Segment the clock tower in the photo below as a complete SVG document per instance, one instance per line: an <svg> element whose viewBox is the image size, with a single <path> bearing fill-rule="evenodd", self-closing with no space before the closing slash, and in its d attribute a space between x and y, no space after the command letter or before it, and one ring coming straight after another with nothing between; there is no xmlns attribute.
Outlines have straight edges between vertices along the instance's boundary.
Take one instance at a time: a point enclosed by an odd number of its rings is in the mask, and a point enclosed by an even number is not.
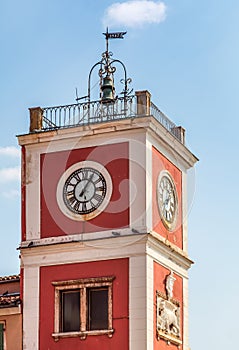
<svg viewBox="0 0 239 350"><path fill-rule="evenodd" d="M88 95L71 105L41 108L30 108L30 132L17 137L22 148L22 218L21 267L23 311L23 348L29 350L63 349L112 350L162 350L189 349L188 336L188 270L192 264L187 251L187 172L198 160L185 145L185 131L167 118L151 101L151 94L147 91L137 91L133 94L129 87L130 82L124 65L120 60L114 59L108 49L108 39L122 38L125 33L106 32L106 49L100 61L95 64L90 71L88 82ZM96 101L91 98L91 82L93 70L98 70L100 81L100 99ZM123 91L117 95L116 66L123 68Z"/></svg>

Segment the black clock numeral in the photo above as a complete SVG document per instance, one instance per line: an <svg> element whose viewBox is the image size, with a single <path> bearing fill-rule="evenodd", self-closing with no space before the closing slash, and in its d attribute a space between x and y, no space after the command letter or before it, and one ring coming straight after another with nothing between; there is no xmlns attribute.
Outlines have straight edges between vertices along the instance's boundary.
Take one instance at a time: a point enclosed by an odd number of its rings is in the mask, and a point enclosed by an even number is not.
<svg viewBox="0 0 239 350"><path fill-rule="evenodd" d="M82 176L82 180L88 179L88 175L89 171L88 169L83 169L81 172Z"/></svg>
<svg viewBox="0 0 239 350"><path fill-rule="evenodd" d="M77 201L75 201L75 203L73 205L74 210L77 211L79 210L80 203Z"/></svg>
<svg viewBox="0 0 239 350"><path fill-rule="evenodd" d="M72 191L67 191L67 197L74 197L74 190L70 190Z"/></svg>
<svg viewBox="0 0 239 350"><path fill-rule="evenodd" d="M66 187L67 193L69 190L69 192L73 190L74 190L75 184L69 183L68 183Z"/></svg>
<svg viewBox="0 0 239 350"><path fill-rule="evenodd" d="M96 193L94 196L94 199L99 202L101 202L103 198L104 197Z"/></svg>
<svg viewBox="0 0 239 350"><path fill-rule="evenodd" d="M99 192L99 191L102 192L104 191L104 187L102 186L98 187L96 187L96 191Z"/></svg>
<svg viewBox="0 0 239 350"><path fill-rule="evenodd" d="M76 200L74 196L70 196L69 198L67 195L67 199L72 207L73 205L74 207L74 202L76 202Z"/></svg>
<svg viewBox="0 0 239 350"><path fill-rule="evenodd" d="M96 177L98 178L93 181L95 185L99 183L100 182L102 182L102 179L100 177Z"/></svg>
<svg viewBox="0 0 239 350"><path fill-rule="evenodd" d="M76 182L80 182L81 180L80 173L79 172L75 172L73 175L73 179L77 180L76 181Z"/></svg>
<svg viewBox="0 0 239 350"><path fill-rule="evenodd" d="M83 202L82 205L82 209L80 209L84 212L86 212L87 208L86 202Z"/></svg>
<svg viewBox="0 0 239 350"><path fill-rule="evenodd" d="M95 205L91 199L90 202L89 202L91 206L91 209L96 207L95 206Z"/></svg>

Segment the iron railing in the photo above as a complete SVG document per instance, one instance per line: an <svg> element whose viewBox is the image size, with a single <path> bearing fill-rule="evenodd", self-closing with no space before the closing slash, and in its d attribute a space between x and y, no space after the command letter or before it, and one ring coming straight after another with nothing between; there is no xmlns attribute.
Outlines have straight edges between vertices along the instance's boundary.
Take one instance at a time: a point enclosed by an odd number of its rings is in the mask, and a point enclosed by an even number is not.
<svg viewBox="0 0 239 350"><path fill-rule="evenodd" d="M150 114L156 119L160 122L161 126L162 125L172 134L178 139L182 142L182 137L180 128L178 127L154 104L151 102Z"/></svg>
<svg viewBox="0 0 239 350"><path fill-rule="evenodd" d="M126 101L124 98L117 98L114 102L102 103L102 101L95 101L79 103L70 105L50 107L43 108L43 130L47 130L57 128L61 128L75 126L85 125L95 123L99 123L128 118L134 117L136 113L135 104L135 96L128 96Z"/></svg>
<svg viewBox="0 0 239 350"><path fill-rule="evenodd" d="M135 96L127 96L127 99L123 98L117 98L114 102L106 103L102 103L102 101L95 101L79 103L69 105L49 107L43 108L43 123L42 130L49 130L62 128L79 126L97 123L107 122L117 120L143 116L137 114L137 105ZM149 114L155 118L165 128L181 142L183 143L181 131L156 105L151 102Z"/></svg>

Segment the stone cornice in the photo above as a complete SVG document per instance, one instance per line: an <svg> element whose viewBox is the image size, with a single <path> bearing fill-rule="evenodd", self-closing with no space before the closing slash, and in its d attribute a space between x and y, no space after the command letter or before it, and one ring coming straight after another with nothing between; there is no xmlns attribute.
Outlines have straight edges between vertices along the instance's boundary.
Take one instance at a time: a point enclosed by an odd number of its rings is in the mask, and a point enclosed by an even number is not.
<svg viewBox="0 0 239 350"><path fill-rule="evenodd" d="M142 117L138 117L113 121L97 124L91 124L83 126L64 128L51 131L37 132L18 136L19 144L22 145L27 145L51 142L54 137L54 141L72 139L82 137L87 137L105 134L106 135L113 132L121 132L137 130L138 129L144 129L152 134L157 136L164 144L166 146L174 150L181 158L184 161L186 169L191 167L199 160L196 156L190 152L188 148L176 138L160 123L152 116L144 116Z"/></svg>
<svg viewBox="0 0 239 350"><path fill-rule="evenodd" d="M101 251L100 255L102 259L118 257L116 258L146 254L145 253L151 256L157 261L157 254L164 257L179 266L185 270L189 269L193 262L184 251L154 232L151 232L147 234L134 234L108 238L81 241L76 239L63 242L56 241L53 245L44 241L44 243L39 240L32 245L28 246L26 241L20 248L22 257L23 259L27 257L39 257L43 254L45 256L53 255L57 256L62 253L68 253L70 258L71 253L75 254L76 252L82 256L84 251L87 257L89 255L85 252ZM124 250L120 248L124 246ZM103 249L105 253L101 253ZM94 256L96 255L92 254L90 255Z"/></svg>
<svg viewBox="0 0 239 350"><path fill-rule="evenodd" d="M163 254L167 259L173 261L173 262L187 270L189 269L194 262L188 257L187 253L182 250L176 246L172 243L162 237L158 234L154 232L151 232L148 236L147 246L148 252L150 255L149 251L151 248L153 252L159 252ZM154 258L154 254L152 253L152 254Z"/></svg>

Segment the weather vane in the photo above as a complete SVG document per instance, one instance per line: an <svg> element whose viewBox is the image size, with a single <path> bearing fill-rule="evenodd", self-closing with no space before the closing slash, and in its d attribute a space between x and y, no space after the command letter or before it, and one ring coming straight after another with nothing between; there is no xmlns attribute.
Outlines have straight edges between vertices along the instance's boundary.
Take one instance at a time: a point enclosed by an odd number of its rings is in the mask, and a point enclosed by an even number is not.
<svg viewBox="0 0 239 350"><path fill-rule="evenodd" d="M108 39L123 39L125 34L128 32L115 32L109 33L108 30L108 26L105 34L104 32L103 35L105 35L106 43L106 52L108 52Z"/></svg>

